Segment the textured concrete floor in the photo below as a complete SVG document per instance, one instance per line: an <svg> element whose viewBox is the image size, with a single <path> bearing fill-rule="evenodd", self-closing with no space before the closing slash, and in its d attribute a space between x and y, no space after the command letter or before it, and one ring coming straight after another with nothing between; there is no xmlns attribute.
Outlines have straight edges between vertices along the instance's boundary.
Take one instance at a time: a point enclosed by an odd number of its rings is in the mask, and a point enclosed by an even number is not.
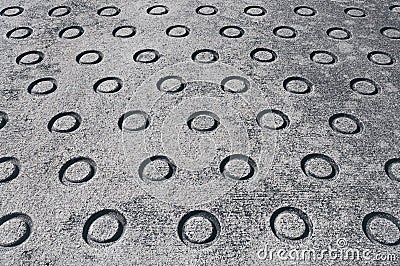
<svg viewBox="0 0 400 266"><path fill-rule="evenodd" d="M297 1L121 1L3 1L0 7L1 32L0 117L0 265L400 265L400 213L399 204L400 174L399 71L400 49L400 2L372 0L364 1Z"/></svg>

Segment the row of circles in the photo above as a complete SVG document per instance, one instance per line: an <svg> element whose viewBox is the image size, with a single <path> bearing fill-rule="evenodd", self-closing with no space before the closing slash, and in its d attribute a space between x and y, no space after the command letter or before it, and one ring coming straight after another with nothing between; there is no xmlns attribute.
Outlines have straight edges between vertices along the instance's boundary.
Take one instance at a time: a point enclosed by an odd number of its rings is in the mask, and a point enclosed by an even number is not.
<svg viewBox="0 0 400 266"><path fill-rule="evenodd" d="M334 132L346 135L352 135L361 133L364 129L364 125L356 116L345 113L338 113L333 115L328 119L329 125ZM66 133L70 133L78 129L82 123L82 117L76 112L69 111L59 113L50 119L47 127L50 132ZM220 118L214 113L207 110L200 110L190 115L187 119L187 125L190 130L198 132L210 132L218 129L220 122ZM151 118L149 114L141 110L132 110L123 114L118 120L118 127L125 132L132 132L144 130L150 127L151 122ZM290 123L289 117L281 111L276 109L265 109L256 114L256 122L261 128L273 130L281 130L289 127ZM0 110L0 129L4 128L9 121L8 114ZM196 126L196 120L206 119L208 121L206 125Z"/></svg>
<svg viewBox="0 0 400 266"><path fill-rule="evenodd" d="M77 54L76 59L77 63L84 65L90 65L97 64L103 61L104 55L102 52L95 50L87 50ZM195 62L206 64L215 62L219 60L220 56L217 51L209 49L201 49L196 51L191 55L191 59ZM250 52L251 59L263 63L270 63L277 60L278 56L276 52L268 48L256 48ZM331 52L322 50L318 50L310 53L310 59L317 64L326 65L336 64L339 60L337 56ZM43 61L45 56L43 52L34 50L32 51L28 51L21 54L16 58L16 63L20 65L34 65ZM392 66L397 60L390 54L383 51L373 51L368 53L367 58L372 63L383 66ZM154 63L160 59L161 55L157 50L151 49L144 49L137 52L133 55L133 61L140 63Z"/></svg>
<svg viewBox="0 0 400 266"><path fill-rule="evenodd" d="M282 86L287 92L295 94L307 94L312 92L315 88L314 84L309 80L300 76L290 76L284 80ZM182 91L187 87L187 83L181 76L171 75L160 78L157 82L155 87L161 92L169 94L174 94ZM45 78L40 78L30 83L27 88L28 93L34 95L47 95L56 91L59 87L57 80L51 77L43 77ZM358 94L370 96L381 93L382 89L374 80L367 78L354 78L349 83L350 89ZM231 93L244 93L250 90L250 81L244 77L238 76L228 76L221 81L221 89L226 92ZM123 87L123 80L117 77L108 77L97 80L94 84L92 89L97 93L118 93Z"/></svg>
<svg viewBox="0 0 400 266"><path fill-rule="evenodd" d="M213 214L204 210L194 210L185 214L180 220L177 227L177 234L180 240L186 245L193 248L204 248L212 245L219 237L221 233L222 227L217 217ZM105 247L111 245L120 239L124 235L127 225L127 220L123 214L117 210L113 209L104 209L91 215L86 221L83 227L82 234L83 240L89 245L95 247ZM274 235L282 241L296 241L305 239L311 236L313 232L313 225L311 220L305 212L295 207L288 206L279 208L273 212L269 220L271 229ZM366 215L363 220L361 226L364 233L371 242L387 246L396 246L400 244L400 238L393 240L386 238L372 229L375 221L384 220L395 226L398 231L400 231L400 220L391 214L384 212L371 212ZM3 225L8 224L18 224L21 232L19 235L12 236L12 239L0 240L0 247L14 247L19 245L26 241L31 235L33 228L33 221L26 213L14 212L0 218L0 232ZM108 228L104 228L99 221L106 220L113 224ZM107 231L107 236L96 232L102 229Z"/></svg>
<svg viewBox="0 0 400 266"><path fill-rule="evenodd" d="M67 185L73 185L85 183L93 178L98 170L95 161L87 157L75 157L63 164L59 171L59 179L62 184ZM338 176L340 171L339 165L330 157L324 154L316 153L311 153L302 158L300 162L300 166L304 174L307 176L323 180L329 180ZM219 169L221 175L237 181L241 181L249 179L255 175L258 170L256 162L251 157L241 154L233 154L226 157L220 162ZM170 179L175 175L177 167L173 160L166 156L162 155L156 155L143 160L138 169L138 175L143 180L158 181L162 181ZM21 170L21 165L19 160L14 157L0 157L0 163L1 169L4 174L0 179L0 183L6 183L11 181L19 175ZM400 158L391 158L384 165L384 171L391 180L400 182ZM161 164L165 166L158 177L154 177L146 173L147 168L157 165L160 166ZM244 163L248 166L246 171L236 170L229 170L231 166L240 163ZM77 170L80 174L75 174Z"/></svg>
<svg viewBox="0 0 400 266"><path fill-rule="evenodd" d="M111 17L119 15L121 13L121 9L115 6L105 6L97 10L97 14L100 16ZM0 10L0 16L8 16L6 17L18 16L24 12L24 8L19 6L11 6ZM72 9L68 6L58 6L49 10L48 15L52 17L62 17L71 13ZM308 6L298 6L293 9L294 13L300 16L310 17L317 15L317 10ZM195 10L197 14L208 16L215 15L220 11L217 7L210 5L203 5L196 8ZM243 11L246 14L250 16L263 16L267 14L267 10L261 6L246 6ZM367 12L363 9L356 7L347 7L343 12L351 17L360 18L367 16ZM146 10L149 15L165 15L169 13L169 7L162 5L155 5L150 7ZM396 13L400 13L400 5L390 5L389 10Z"/></svg>
<svg viewBox="0 0 400 266"><path fill-rule="evenodd" d="M75 26L70 26L63 29L58 34L60 38L69 39L75 39L83 35L85 31L83 27L74 25ZM288 26L278 26L271 31L275 36L286 39L292 39L298 36L298 32L295 28ZM222 36L228 38L240 38L245 34L245 30L238 26L233 25L231 26L225 26L220 28L219 33ZM352 38L352 33L347 29L339 27L333 27L326 30L326 33L330 38L340 40L346 40ZM120 38L129 38L135 36L137 31L136 27L128 25L117 26L112 32L112 36ZM12 39L23 39L29 37L33 32L32 28L23 26L12 29L6 33L6 37ZM184 25L174 25L167 28L165 32L168 36L178 38L187 37L190 33L190 28ZM384 27L380 29L380 33L384 36L390 39L400 39L400 30L395 27Z"/></svg>

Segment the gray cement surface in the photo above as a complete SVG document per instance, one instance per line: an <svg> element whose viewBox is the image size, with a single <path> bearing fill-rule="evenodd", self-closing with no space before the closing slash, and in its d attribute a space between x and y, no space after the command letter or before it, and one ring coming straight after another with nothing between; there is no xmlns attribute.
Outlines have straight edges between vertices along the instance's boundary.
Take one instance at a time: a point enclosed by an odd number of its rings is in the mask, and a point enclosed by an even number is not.
<svg viewBox="0 0 400 266"><path fill-rule="evenodd" d="M1 1L0 88L0 265L400 265L400 212L399 205L400 173L400 125L399 121L400 1L318 1L314 0L268 1L122 1L12 1Z"/></svg>

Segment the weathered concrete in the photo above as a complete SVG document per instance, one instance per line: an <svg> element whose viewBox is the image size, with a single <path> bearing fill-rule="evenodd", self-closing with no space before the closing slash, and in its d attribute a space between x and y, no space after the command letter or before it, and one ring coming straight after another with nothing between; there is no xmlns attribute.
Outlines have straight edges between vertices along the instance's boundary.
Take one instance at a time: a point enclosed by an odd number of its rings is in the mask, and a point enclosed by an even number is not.
<svg viewBox="0 0 400 266"><path fill-rule="evenodd" d="M0 145L0 265L378 265L397 265L400 260L400 212L399 208L400 164L399 82L400 2L371 0L365 1L150 1L33 1L1 1Z"/></svg>

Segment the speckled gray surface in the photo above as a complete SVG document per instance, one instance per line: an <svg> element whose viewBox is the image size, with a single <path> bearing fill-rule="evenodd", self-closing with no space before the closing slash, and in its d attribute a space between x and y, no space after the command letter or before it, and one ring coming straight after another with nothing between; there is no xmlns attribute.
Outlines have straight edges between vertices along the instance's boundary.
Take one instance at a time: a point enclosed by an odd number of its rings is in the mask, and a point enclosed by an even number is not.
<svg viewBox="0 0 400 266"><path fill-rule="evenodd" d="M400 261L400 212L399 205L400 173L399 73L400 1L213 1L58 1L1 1L0 84L0 265L398 265Z"/></svg>

